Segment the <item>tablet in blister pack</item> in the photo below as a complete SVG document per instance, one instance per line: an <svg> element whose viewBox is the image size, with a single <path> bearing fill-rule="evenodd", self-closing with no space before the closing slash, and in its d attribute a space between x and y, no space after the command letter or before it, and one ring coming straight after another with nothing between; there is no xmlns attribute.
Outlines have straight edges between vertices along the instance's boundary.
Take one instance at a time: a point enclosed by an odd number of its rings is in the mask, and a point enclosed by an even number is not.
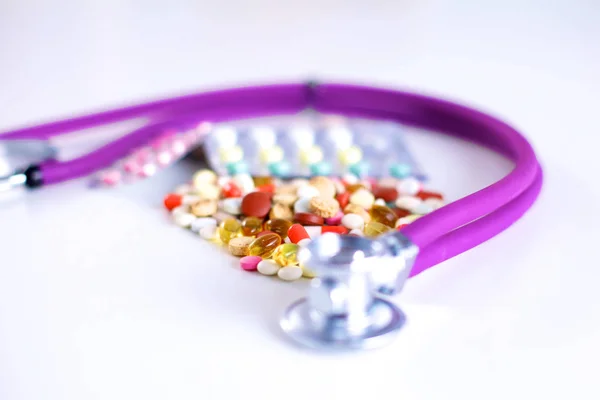
<svg viewBox="0 0 600 400"><path fill-rule="evenodd" d="M400 178L411 176L424 181L426 176L411 154L405 142L404 127L392 122L353 119L335 116L323 116L300 118L296 116L291 119L282 118L273 120L240 122L235 124L215 124L205 139L204 148L206 158L210 166L216 173L234 175L240 173L248 173L254 176L269 175L286 178L353 174L360 177L372 177L379 178L389 176Z"/></svg>

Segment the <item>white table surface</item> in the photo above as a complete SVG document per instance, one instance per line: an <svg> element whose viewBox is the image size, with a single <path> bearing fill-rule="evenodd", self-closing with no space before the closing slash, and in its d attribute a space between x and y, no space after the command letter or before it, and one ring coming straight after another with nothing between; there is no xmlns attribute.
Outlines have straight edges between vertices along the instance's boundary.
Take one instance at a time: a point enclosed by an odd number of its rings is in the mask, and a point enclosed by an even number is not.
<svg viewBox="0 0 600 400"><path fill-rule="evenodd" d="M0 130L146 99L239 83L318 78L391 85L439 95L474 105L510 121L530 137L543 163L547 179L541 198L526 217L500 236L413 279L397 300L409 316L409 324L391 346L377 351L325 356L293 347L277 332L277 318L286 305L303 295L307 282L285 283L240 271L228 255L169 223L159 204L164 193L187 177L195 165L179 164L148 181L112 190L90 190L81 180L4 201L0 210L0 400L43 399L339 399L350 398L459 399L597 399L600 395L597 379L600 331L598 239L600 192L598 181L598 126L600 51L600 3L595 0L532 1L528 0L477 1L407 0L278 2L142 1L127 0L79 1L0 0ZM427 135L410 136L415 152L433 177L431 183L454 199L492 183L510 168L505 161L471 145Z"/></svg>

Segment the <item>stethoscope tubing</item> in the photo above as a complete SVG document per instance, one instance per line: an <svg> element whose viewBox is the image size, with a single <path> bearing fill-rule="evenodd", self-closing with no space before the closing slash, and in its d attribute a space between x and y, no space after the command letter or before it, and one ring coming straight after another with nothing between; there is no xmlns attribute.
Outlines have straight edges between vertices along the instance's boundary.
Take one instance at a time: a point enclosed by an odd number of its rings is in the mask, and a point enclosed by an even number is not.
<svg viewBox="0 0 600 400"><path fill-rule="evenodd" d="M43 184L57 183L87 175L110 165L169 129L185 128L202 121L216 122L260 116L297 113L308 108L324 113L337 113L348 116L390 120L455 136L487 147L514 161L515 167L509 174L497 182L418 219L401 230L421 250L410 275L415 275L436 264L463 252L487 240L504 230L520 217L533 203L540 192L543 179L541 167L531 146L519 132L500 120L471 108L431 97L399 91L352 85L330 84L288 84L239 88L196 94L113 110L10 132L0 137L4 139L46 139L66 133L135 118L148 118L150 123L84 156L64 162L48 162L39 166Z"/></svg>

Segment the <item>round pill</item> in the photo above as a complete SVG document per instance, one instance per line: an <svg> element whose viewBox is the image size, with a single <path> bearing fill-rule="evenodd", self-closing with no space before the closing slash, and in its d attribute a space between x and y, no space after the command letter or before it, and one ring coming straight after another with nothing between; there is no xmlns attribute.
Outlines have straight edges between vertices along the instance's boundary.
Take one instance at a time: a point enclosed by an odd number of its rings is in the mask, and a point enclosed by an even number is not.
<svg viewBox="0 0 600 400"><path fill-rule="evenodd" d="M262 192L253 192L244 196L241 205L241 210L244 215L249 216L253 216L263 218L268 214L271 208L271 199L269 194Z"/></svg>
<svg viewBox="0 0 600 400"><path fill-rule="evenodd" d="M317 196L321 194L318 188L312 185L306 185L299 187L297 190L297 196L300 198L311 198Z"/></svg>
<svg viewBox="0 0 600 400"><path fill-rule="evenodd" d="M223 202L223 210L228 213L233 215L237 215L241 214L241 208L242 198L226 198Z"/></svg>
<svg viewBox="0 0 600 400"><path fill-rule="evenodd" d="M262 261L262 258L257 256L245 256L240 259L240 265L241 269L248 271L256 271L259 263Z"/></svg>
<svg viewBox="0 0 600 400"><path fill-rule="evenodd" d="M217 223L216 219L208 217L204 217L200 218L197 218L191 223L190 228L193 232L198 233L199 233L201 229L205 227L210 226L216 227Z"/></svg>
<svg viewBox="0 0 600 400"><path fill-rule="evenodd" d="M247 256L249 252L249 247L250 243L254 240L252 237L242 236L240 237L236 237L231 239L228 244L228 248L231 254L235 256Z"/></svg>
<svg viewBox="0 0 600 400"><path fill-rule="evenodd" d="M227 163L236 163L242 160L244 155L243 150L240 146L234 146L232 147L220 148L220 157L222 162Z"/></svg>
<svg viewBox="0 0 600 400"><path fill-rule="evenodd" d="M243 194L246 194L252 192L255 188L254 182L252 178L249 174L245 173L240 173L242 174L236 174L233 178L233 182L239 187Z"/></svg>
<svg viewBox="0 0 600 400"><path fill-rule="evenodd" d="M325 224L330 225L338 225L340 224L343 217L344 217L344 213L340 210L338 210L338 211L333 217L325 218Z"/></svg>
<svg viewBox="0 0 600 400"><path fill-rule="evenodd" d="M270 127L266 126L257 126L251 128L249 132L250 137L262 148L269 148L274 146L276 142L276 133L274 129Z"/></svg>
<svg viewBox="0 0 600 400"><path fill-rule="evenodd" d="M397 163L399 164L395 164L391 165L389 170L390 174L393 177L401 179L409 177L411 173L411 169L409 165L401 163Z"/></svg>
<svg viewBox="0 0 600 400"><path fill-rule="evenodd" d="M399 196L395 203L396 207L401 208L399 209L409 210L409 211L421 204L422 200L417 197L413 196Z"/></svg>
<svg viewBox="0 0 600 400"><path fill-rule="evenodd" d="M287 206L291 206L296 202L298 198L296 195L292 194L275 194L273 197L273 202L275 203L282 204Z"/></svg>
<svg viewBox="0 0 600 400"><path fill-rule="evenodd" d="M222 125L224 126L216 126L213 130L211 137L215 140L219 147L226 148L232 147L236 145L237 141L237 132L234 127L230 126Z"/></svg>
<svg viewBox="0 0 600 400"><path fill-rule="evenodd" d="M174 215L174 220L177 225L186 228L188 228L196 218L196 216L190 213L179 213Z"/></svg>
<svg viewBox="0 0 600 400"><path fill-rule="evenodd" d="M332 217L336 215L340 209L339 203L333 198L318 196L312 198L309 203L309 207L312 213L324 218L328 218Z"/></svg>
<svg viewBox="0 0 600 400"><path fill-rule="evenodd" d="M207 240L212 240L216 239L218 228L215 226L206 226L201 228L199 232L201 237Z"/></svg>
<svg viewBox="0 0 600 400"><path fill-rule="evenodd" d="M367 223L371 221L371 217L369 213L363 208L357 205L353 204L348 204L344 209L344 213L347 214L351 213L359 215L364 220L366 224Z"/></svg>
<svg viewBox="0 0 600 400"><path fill-rule="evenodd" d="M172 193L174 194L169 194L165 197L163 201L165 208L170 211L179 206L182 204L182 197L180 194L176 194Z"/></svg>
<svg viewBox="0 0 600 400"><path fill-rule="evenodd" d="M264 275L273 275L277 274L277 273L281 267L274 260L267 259L263 260L262 260L258 263L257 268L258 272Z"/></svg>
<svg viewBox="0 0 600 400"><path fill-rule="evenodd" d="M260 154L260 158L262 162L266 164L275 163L282 161L284 157L284 153L282 148L278 146L272 146L274 147L269 147L261 149Z"/></svg>
<svg viewBox="0 0 600 400"><path fill-rule="evenodd" d="M408 177L410 178L403 179L399 182L396 188L399 194L403 195L414 196L420 192L422 185L417 179Z"/></svg>
<svg viewBox="0 0 600 400"><path fill-rule="evenodd" d="M347 228L351 230L357 230L355 229L361 230L364 228L365 222L363 218L360 215L352 213L349 213L344 215L341 221L342 225Z"/></svg>
<svg viewBox="0 0 600 400"><path fill-rule="evenodd" d="M350 196L349 201L350 203L361 207L367 210L371 208L373 204L375 199L372 193L365 189L358 189Z"/></svg>
<svg viewBox="0 0 600 400"><path fill-rule="evenodd" d="M216 184L217 179L217 175L212 171L208 169L203 169L193 173L192 180L193 186L197 189L205 185L211 185Z"/></svg>
<svg viewBox="0 0 600 400"><path fill-rule="evenodd" d="M288 232L287 234L290 239L292 243L294 243L298 244L301 240L309 238L309 235L304 227L300 224L294 224L289 227Z"/></svg>
<svg viewBox="0 0 600 400"><path fill-rule="evenodd" d="M294 213L290 207L283 204L278 203L274 204L269 213L269 219L280 219L289 221L293 220Z"/></svg>
<svg viewBox="0 0 600 400"><path fill-rule="evenodd" d="M301 198L294 203L294 212L297 213L306 213L310 212L310 202L311 198L307 197L303 197L305 198Z"/></svg>
<svg viewBox="0 0 600 400"><path fill-rule="evenodd" d="M316 176L326 176L331 174L333 169L331 164L330 163L325 161L320 161L322 162L315 163L310 165L310 167L311 175Z"/></svg>
<svg viewBox="0 0 600 400"><path fill-rule="evenodd" d="M372 192L375 197L375 198L379 198L383 199L386 203L388 202L392 202L396 200L398 196L398 192L395 187L391 187L381 186L379 185L372 190Z"/></svg>
<svg viewBox="0 0 600 400"><path fill-rule="evenodd" d="M193 214L198 217L205 217L214 215L217 211L218 206L217 205L217 201L206 199L202 199L191 205L190 209Z"/></svg>
<svg viewBox="0 0 600 400"><path fill-rule="evenodd" d="M300 158L304 164L309 165L317 163L323 161L323 150L318 146L314 145L304 149L302 149L300 153Z"/></svg>
<svg viewBox="0 0 600 400"><path fill-rule="evenodd" d="M291 166L288 162L284 161L281 161L277 162L269 163L268 168L271 174L278 177L285 177L289 175L290 175L291 170Z"/></svg>
<svg viewBox="0 0 600 400"><path fill-rule="evenodd" d="M294 216L294 221L302 225L307 226L320 226L324 224L324 219L321 217L317 215L310 213L296 213Z"/></svg>
<svg viewBox="0 0 600 400"><path fill-rule="evenodd" d="M314 138L315 134L313 129L309 127L298 126L291 128L287 135L296 145L297 148L301 149L305 149L311 147L314 143Z"/></svg>
<svg viewBox="0 0 600 400"><path fill-rule="evenodd" d="M301 278L303 274L303 269L297 266L284 266L278 270L277 274L280 279L287 281L292 281L297 280Z"/></svg>
<svg viewBox="0 0 600 400"><path fill-rule="evenodd" d="M319 193L317 195L328 198L333 198L336 194L336 189L335 185L331 179L327 177L321 176L317 176L310 179L309 185L317 189Z"/></svg>
<svg viewBox="0 0 600 400"><path fill-rule="evenodd" d="M339 154L339 158L341 163L345 165L350 165L358 163L362 158L362 150L357 146L351 146L346 149L342 150Z"/></svg>
<svg viewBox="0 0 600 400"><path fill-rule="evenodd" d="M215 200L219 199L221 192L221 188L215 184L206 183L196 187L196 193L200 198L205 199Z"/></svg>
<svg viewBox="0 0 600 400"><path fill-rule="evenodd" d="M247 173L249 169L247 164L246 163L242 161L237 161L239 162L235 162L227 163L226 166L227 172L231 175L233 175Z"/></svg>

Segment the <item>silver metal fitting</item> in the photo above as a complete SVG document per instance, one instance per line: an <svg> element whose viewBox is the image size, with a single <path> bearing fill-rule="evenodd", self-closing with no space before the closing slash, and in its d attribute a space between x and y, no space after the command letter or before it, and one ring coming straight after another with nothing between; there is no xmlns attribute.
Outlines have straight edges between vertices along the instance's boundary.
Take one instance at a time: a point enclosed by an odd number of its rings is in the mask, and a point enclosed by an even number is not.
<svg viewBox="0 0 600 400"><path fill-rule="evenodd" d="M366 238L333 234L325 234L314 240L299 252L298 256L302 264L316 273L317 277L312 280L308 296L291 305L287 310L280 322L282 329L294 340L309 347L334 350L368 348L378 347L389 342L405 323L405 316L399 308L383 296L399 292L402 288L409 274L418 251L417 247L398 231L373 240Z"/></svg>

